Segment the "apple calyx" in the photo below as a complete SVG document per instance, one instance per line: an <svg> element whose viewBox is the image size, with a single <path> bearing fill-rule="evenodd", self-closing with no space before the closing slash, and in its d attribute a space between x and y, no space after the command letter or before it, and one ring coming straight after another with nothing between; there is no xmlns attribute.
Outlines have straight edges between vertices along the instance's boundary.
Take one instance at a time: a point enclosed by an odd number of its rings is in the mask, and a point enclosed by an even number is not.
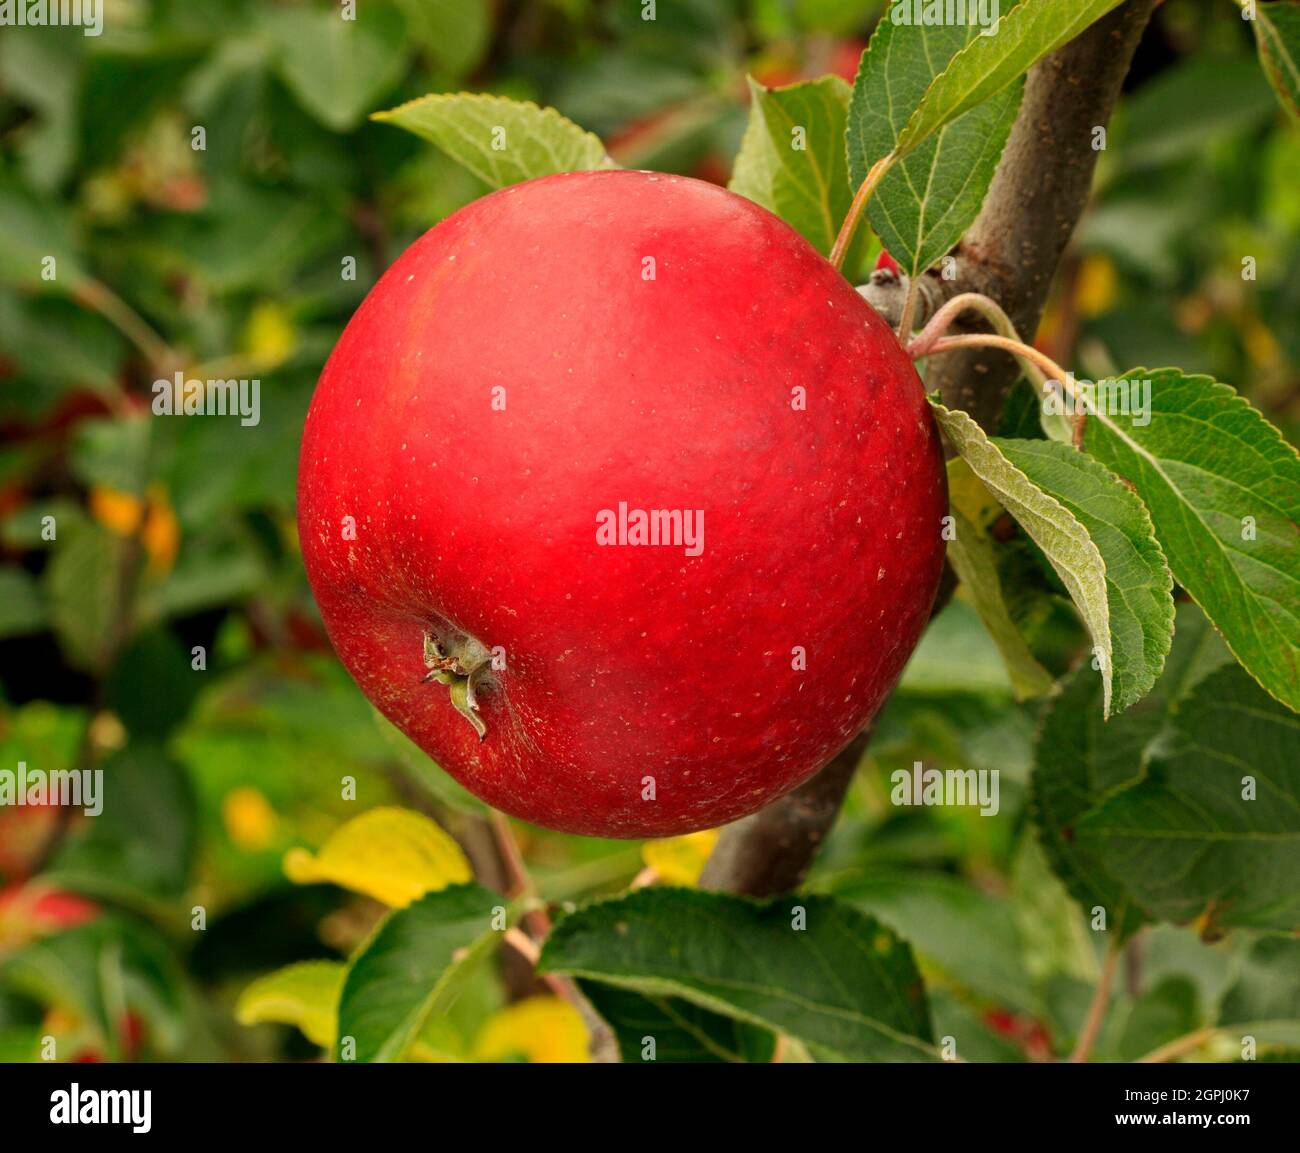
<svg viewBox="0 0 1300 1153"><path fill-rule="evenodd" d="M476 693L490 667L491 653L481 642L466 633L450 630L439 633L427 630L423 634L423 656L425 665L430 671L422 678L421 683L437 682L448 686L452 705L471 724L481 741L486 737L487 727L479 712Z"/></svg>

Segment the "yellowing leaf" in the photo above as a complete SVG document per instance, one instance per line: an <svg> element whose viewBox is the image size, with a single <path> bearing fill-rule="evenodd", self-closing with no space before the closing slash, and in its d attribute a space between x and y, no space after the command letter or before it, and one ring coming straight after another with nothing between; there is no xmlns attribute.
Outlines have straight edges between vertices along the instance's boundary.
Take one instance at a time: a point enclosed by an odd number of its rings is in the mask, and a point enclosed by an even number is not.
<svg viewBox="0 0 1300 1153"><path fill-rule="evenodd" d="M179 524L165 492L160 486L150 486L147 499L103 485L96 485L90 489L88 504L93 518L118 536L129 537L139 533L152 571L165 573L173 567L179 548Z"/></svg>
<svg viewBox="0 0 1300 1153"><path fill-rule="evenodd" d="M378 808L356 817L336 830L315 855L302 848L290 850L284 861L285 874L296 883L329 882L375 898L392 907L404 907L426 893L472 880L470 865L456 842L430 819L418 813L400 808Z"/></svg>
<svg viewBox="0 0 1300 1153"><path fill-rule="evenodd" d="M253 786L240 786L227 793L222 802L222 819L227 833L233 843L243 850L258 851L269 847L273 837L277 822L276 814L264 795Z"/></svg>
<svg viewBox="0 0 1300 1153"><path fill-rule="evenodd" d="M1105 253L1091 253L1081 263L1076 286L1076 303L1079 313L1086 318L1096 317L1109 310L1115 302L1118 291L1118 278L1114 262Z"/></svg>
<svg viewBox="0 0 1300 1153"><path fill-rule="evenodd" d="M259 364L273 366L282 363L293 351L297 342L295 327L287 311L282 305L269 301L265 301L258 304L252 309L243 334L243 345L245 352Z"/></svg>
<svg viewBox="0 0 1300 1153"><path fill-rule="evenodd" d="M144 502L137 496L105 486L94 486L89 493L89 509L94 519L119 536L131 536L138 530L144 513Z"/></svg>
<svg viewBox="0 0 1300 1153"><path fill-rule="evenodd" d="M530 1063L568 1063L589 1061L587 1031L580 1015L572 1005L555 997L536 996L523 999L496 1012L484 1023L475 1040L474 1055L481 1061L497 1061L523 1055Z"/></svg>
<svg viewBox="0 0 1300 1153"><path fill-rule="evenodd" d="M148 495L148 505L141 536L151 572L166 573L173 567L179 550L180 536L178 520L164 490L158 486L151 486Z"/></svg>
<svg viewBox="0 0 1300 1153"><path fill-rule="evenodd" d="M292 965L254 981L239 997L235 1010L236 1019L245 1026L266 1022L276 1022L296 1026L311 1042L332 1050L336 1033L337 1007L346 967L340 962L316 961Z"/></svg>
<svg viewBox="0 0 1300 1153"><path fill-rule="evenodd" d="M642 848L642 858L646 865L656 871L659 879L666 884L684 886L695 886L718 837L718 830L710 829L673 838L646 842Z"/></svg>

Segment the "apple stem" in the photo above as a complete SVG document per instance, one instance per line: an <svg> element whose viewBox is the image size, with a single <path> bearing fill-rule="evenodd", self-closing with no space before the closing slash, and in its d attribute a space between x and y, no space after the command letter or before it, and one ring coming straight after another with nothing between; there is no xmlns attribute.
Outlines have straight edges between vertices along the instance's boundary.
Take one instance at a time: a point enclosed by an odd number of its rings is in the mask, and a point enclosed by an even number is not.
<svg viewBox="0 0 1300 1153"><path fill-rule="evenodd" d="M908 279L908 285L897 332L899 339L906 344L911 338L919 285L918 279L914 277Z"/></svg>
<svg viewBox="0 0 1300 1153"><path fill-rule="evenodd" d="M1048 356L1020 339L1010 319L996 302L978 293L962 293L954 297L938 310L920 333L907 346L907 352L913 360L958 349L988 347L1002 349L1014 355L1039 394L1046 399L1049 394L1049 384L1056 383L1075 401L1072 423L1072 444L1077 449L1082 448L1086 406L1079 398L1070 374ZM951 336L945 335L957 316L968 310L978 312L994 329L994 333L973 333Z"/></svg>

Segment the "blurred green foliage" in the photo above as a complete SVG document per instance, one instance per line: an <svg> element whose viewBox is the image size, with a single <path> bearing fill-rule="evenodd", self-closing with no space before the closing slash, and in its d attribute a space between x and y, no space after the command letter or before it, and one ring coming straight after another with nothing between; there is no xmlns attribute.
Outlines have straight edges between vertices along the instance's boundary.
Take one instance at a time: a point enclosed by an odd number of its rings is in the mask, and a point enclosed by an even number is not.
<svg viewBox="0 0 1300 1153"><path fill-rule="evenodd" d="M254 976L292 961L345 955L377 920L377 905L324 888L292 889L280 869L287 848L316 844L356 809L394 802L425 808L469 840L483 821L476 803L379 719L331 655L299 564L293 516L298 437L314 381L339 332L378 274L421 232L484 191L475 179L412 136L365 118L417 95L466 88L548 103L603 138L617 161L726 181L747 118L747 72L769 86L834 71L851 79L880 0L677 0L643 22L639 4L597 0L373 0L363 37L342 39L332 4L239 0L107 0L102 38L71 29L4 29L0 55L0 767L102 767L112 801L103 820L64 824L47 810L0 812L0 1058L27 1059L52 1034L60 1057L299 1058L315 1051L288 1029L235 1025L233 997ZM1095 378L1132 364L1174 363L1233 383L1294 441L1300 418L1300 138L1285 125L1230 4L1169 0L1146 36L1099 167L1096 196L1060 274L1038 343ZM811 882L879 916L913 942L932 981L937 1036L967 1025L985 1057L1010 1060L1068 1050L1096 976L1098 957L1024 821L1038 707L1014 702L1002 663L970 608L959 598L925 639L881 723L869 757ZM1208 1020L1246 944L1200 945L1189 931L1160 928L1145 938L1143 967L1097 1051L1133 1057ZM519 830L543 894L565 900L626 884L642 865L634 846ZM1003 770L1002 819L888 806L888 772L917 762ZM262 380L260 421L151 417L151 383L177 373ZM1018 586L1026 590L1023 626L1043 664L1060 676L1087 646L1050 570L1026 547ZM463 1043L504 994L489 971L455 1012ZM1259 281L1242 281L1240 253L1256 255ZM93 904L60 907L49 894L76 894Z"/></svg>

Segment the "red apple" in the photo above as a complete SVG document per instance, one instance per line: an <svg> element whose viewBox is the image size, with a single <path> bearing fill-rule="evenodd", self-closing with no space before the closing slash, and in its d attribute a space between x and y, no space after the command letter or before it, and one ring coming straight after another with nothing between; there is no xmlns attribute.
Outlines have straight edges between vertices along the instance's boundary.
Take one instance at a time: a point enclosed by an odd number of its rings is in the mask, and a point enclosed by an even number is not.
<svg viewBox="0 0 1300 1153"><path fill-rule="evenodd" d="M299 531L306 568L334 647L371 701L459 781L493 806L551 828L614 837L668 836L732 821L768 803L819 770L872 716L899 674L925 623L941 572L946 486L937 434L918 378L892 333L841 275L785 223L750 201L700 181L632 170L552 175L494 193L453 214L409 248L364 300L323 370L306 423L299 470ZM623 503L630 526L637 512L669 511L655 545L631 528L603 545ZM702 510L702 549L688 532Z"/></svg>

